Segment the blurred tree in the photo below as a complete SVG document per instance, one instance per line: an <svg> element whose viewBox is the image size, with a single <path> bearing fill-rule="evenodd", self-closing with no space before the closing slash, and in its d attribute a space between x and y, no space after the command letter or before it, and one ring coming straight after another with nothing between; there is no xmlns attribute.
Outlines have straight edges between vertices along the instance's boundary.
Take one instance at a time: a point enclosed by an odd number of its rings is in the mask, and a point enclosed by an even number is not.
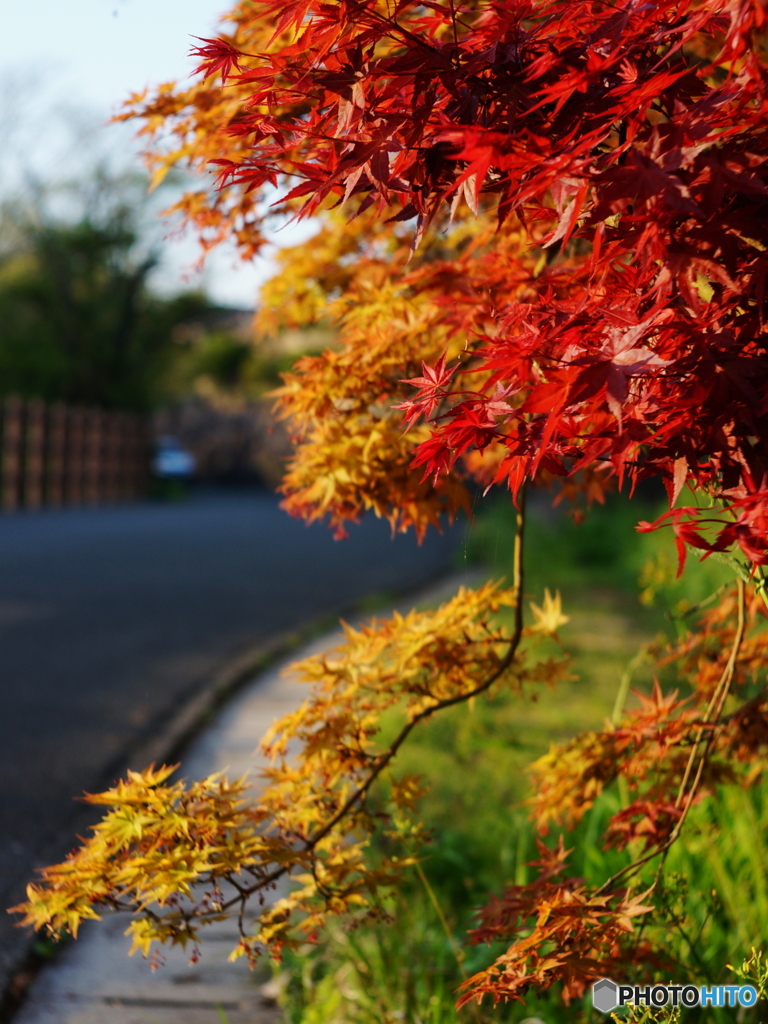
<svg viewBox="0 0 768 1024"><path fill-rule="evenodd" d="M185 293L166 299L153 293L147 279L158 262L158 252L144 242L141 219L146 182L134 176L110 176L98 171L76 194L62 188L38 193L20 209L7 201L0 213L3 243L0 252L0 382L1 392L113 408L147 410L164 396L171 362L176 354L172 343L173 327L196 318L212 305L202 293Z"/></svg>
<svg viewBox="0 0 768 1024"><path fill-rule="evenodd" d="M168 391L178 398L194 394L217 404L223 403L227 405L260 400L282 384L281 374L290 370L296 358L294 353L269 347L259 335L254 339L250 331L210 328L206 325L208 318L203 317L201 322L196 322L174 331L174 338L178 344L167 380ZM312 335L307 333L305 349L312 352Z"/></svg>

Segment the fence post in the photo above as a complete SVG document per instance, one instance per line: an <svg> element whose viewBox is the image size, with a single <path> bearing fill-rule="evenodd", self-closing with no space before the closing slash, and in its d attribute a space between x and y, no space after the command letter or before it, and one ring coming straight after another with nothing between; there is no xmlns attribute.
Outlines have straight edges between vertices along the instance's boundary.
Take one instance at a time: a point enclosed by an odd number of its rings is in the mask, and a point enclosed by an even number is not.
<svg viewBox="0 0 768 1024"><path fill-rule="evenodd" d="M70 409L68 415L69 421L67 435L65 470L66 490L66 498L67 504L78 505L83 501L83 451L84 429L84 409L77 407Z"/></svg>
<svg viewBox="0 0 768 1024"><path fill-rule="evenodd" d="M27 403L24 462L24 506L30 509L39 509L43 502L45 424L45 405L41 400L35 399Z"/></svg>
<svg viewBox="0 0 768 1024"><path fill-rule="evenodd" d="M21 498L20 485L22 446L23 401L16 396L9 396L3 402L2 471L2 506L5 511L14 511L19 507Z"/></svg>
<svg viewBox="0 0 768 1024"><path fill-rule="evenodd" d="M130 465L131 449L129 432L131 421L128 413L114 413L114 447L113 451L115 468L115 497L119 500L131 497L131 470Z"/></svg>
<svg viewBox="0 0 768 1024"><path fill-rule="evenodd" d="M59 507L64 503L65 495L65 473L67 413L66 405L58 401L50 408L48 422L47 467L46 475L45 498L47 504L54 507Z"/></svg>
<svg viewBox="0 0 768 1024"><path fill-rule="evenodd" d="M103 414L103 496L106 501L113 502L120 496L120 470L121 418L119 413L112 411Z"/></svg>
<svg viewBox="0 0 768 1024"><path fill-rule="evenodd" d="M145 495L147 483L148 453L148 440L146 427L143 418L137 414L130 414L130 452L129 461L131 466L130 479L130 488L131 496L135 498Z"/></svg>
<svg viewBox="0 0 768 1024"><path fill-rule="evenodd" d="M86 503L93 505L97 504L101 495L100 491L102 460L102 412L97 409L86 410L85 419L85 450L84 469L85 485L84 489Z"/></svg>

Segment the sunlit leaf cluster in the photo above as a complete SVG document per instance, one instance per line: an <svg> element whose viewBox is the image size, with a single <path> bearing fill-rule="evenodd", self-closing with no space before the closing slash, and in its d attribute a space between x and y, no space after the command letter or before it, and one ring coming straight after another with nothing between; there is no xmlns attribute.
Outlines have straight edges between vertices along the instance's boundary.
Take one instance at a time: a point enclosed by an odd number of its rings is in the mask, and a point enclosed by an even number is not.
<svg viewBox="0 0 768 1024"><path fill-rule="evenodd" d="M342 645L293 666L312 689L300 708L277 722L263 742L272 763L262 772L258 794L249 793L245 779L230 784L219 775L191 784L169 781L173 767L134 773L107 792L87 797L88 802L110 808L89 839L61 864L44 869L42 884L30 885L24 911L27 923L76 934L80 923L110 909L131 910L134 946L146 954L154 940L185 945L198 940L200 926L237 911L242 938L234 954L254 958L266 949L276 953L297 934L314 934L329 914L375 913L377 887L391 882L410 859L421 832L414 813L420 789L419 780L391 772L396 753L412 730L435 713L501 686L541 686L542 672L516 653L522 634L518 626L511 635L500 613L505 607L515 609L518 596L491 583L475 591L464 589L435 611L408 613L346 630ZM391 837L394 852L387 858L369 858L370 836L382 830ZM543 678L550 683L557 677L557 663L547 658ZM373 787L386 772L386 797L372 798ZM388 717L397 724L393 738L384 727ZM541 632L527 631L530 644L541 638Z"/></svg>

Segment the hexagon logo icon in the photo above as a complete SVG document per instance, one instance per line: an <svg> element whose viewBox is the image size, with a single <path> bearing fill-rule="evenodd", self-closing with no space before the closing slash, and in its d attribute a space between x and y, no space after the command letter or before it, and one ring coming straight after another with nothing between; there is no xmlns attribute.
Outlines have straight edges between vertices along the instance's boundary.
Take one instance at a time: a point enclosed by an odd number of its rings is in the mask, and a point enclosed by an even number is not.
<svg viewBox="0 0 768 1024"><path fill-rule="evenodd" d="M603 978L593 984L593 1004L596 1009L606 1014L618 1006L618 989L616 984L609 979Z"/></svg>

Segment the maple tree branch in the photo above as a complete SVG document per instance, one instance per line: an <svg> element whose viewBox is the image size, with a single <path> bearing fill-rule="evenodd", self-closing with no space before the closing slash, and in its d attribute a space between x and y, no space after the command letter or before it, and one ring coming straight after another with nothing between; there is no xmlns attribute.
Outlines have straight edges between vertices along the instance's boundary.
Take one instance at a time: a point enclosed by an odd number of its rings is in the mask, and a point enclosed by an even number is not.
<svg viewBox="0 0 768 1024"><path fill-rule="evenodd" d="M454 42L454 46L458 47L459 44L457 28L457 21L454 0L450 0L450 9Z"/></svg>
<svg viewBox="0 0 768 1024"><path fill-rule="evenodd" d="M352 0L349 5L351 9L355 11L361 22L367 17L370 23L376 23L391 26L407 40L417 47L436 54L440 51L425 41L423 37L411 32L399 24L395 17L387 17L373 10L363 8ZM383 33L393 38L391 31Z"/></svg>
<svg viewBox="0 0 768 1024"><path fill-rule="evenodd" d="M513 590L515 605L515 624L507 653L496 670L484 681L472 690L440 701L418 713L412 720L405 725L387 750L380 757L368 777L339 810L315 835L306 841L305 848L310 851L323 838L345 817L358 801L366 795L372 784L394 757L404 741L417 725L437 712L467 701L487 691L511 665L522 637L523 627L523 615L522 602L524 575L523 568L523 543L525 520L525 495L521 493L520 506L518 511L513 559Z"/></svg>
<svg viewBox="0 0 768 1024"><path fill-rule="evenodd" d="M496 670L485 680L473 689L450 698L443 699L424 709L403 727L386 751L381 754L365 779L331 818L312 836L303 841L303 851L309 853L364 799L373 784L393 759L404 742L417 725L437 712L467 701L487 691L510 667L517 652L523 632L524 543L525 525L525 490L522 489L517 516L512 568L514 605L514 626L507 652ZM251 886L239 888L239 892L248 896L252 895L290 873L291 867L284 864ZM239 895L221 906L223 910L229 909L241 900Z"/></svg>
<svg viewBox="0 0 768 1024"><path fill-rule="evenodd" d="M679 837L698 790L715 735L715 727L718 722L733 679L738 655L744 636L746 620L745 607L745 584L739 577L737 581L738 598L737 626L728 659L697 732L679 789L675 804L678 810L682 805L682 813L668 838L658 847L627 865L609 878L593 894L598 897L608 890L621 878L629 874L634 874L647 863L659 855L664 856ZM693 782L688 789L688 784L702 739L706 732L707 736L698 764ZM657 885L663 864L662 860L651 888Z"/></svg>
<svg viewBox="0 0 768 1024"><path fill-rule="evenodd" d="M738 654L744 637L746 617L745 610L745 583L739 578L737 582L738 601L737 626L732 647L727 662L709 705L690 756L685 775L679 791L675 806L679 807L682 803L685 786L689 777L698 746L705 733L705 727L710 724L714 727L718 722L734 676ZM694 799L714 738L714 728L710 728L700 760L696 776L689 792L683 813L668 842L667 849L673 843L680 833L682 826Z"/></svg>
<svg viewBox="0 0 768 1024"><path fill-rule="evenodd" d="M676 615L671 613L666 613L666 617L671 621L686 619L700 611L719 597L732 583L726 582L719 587L711 594L684 611Z"/></svg>

